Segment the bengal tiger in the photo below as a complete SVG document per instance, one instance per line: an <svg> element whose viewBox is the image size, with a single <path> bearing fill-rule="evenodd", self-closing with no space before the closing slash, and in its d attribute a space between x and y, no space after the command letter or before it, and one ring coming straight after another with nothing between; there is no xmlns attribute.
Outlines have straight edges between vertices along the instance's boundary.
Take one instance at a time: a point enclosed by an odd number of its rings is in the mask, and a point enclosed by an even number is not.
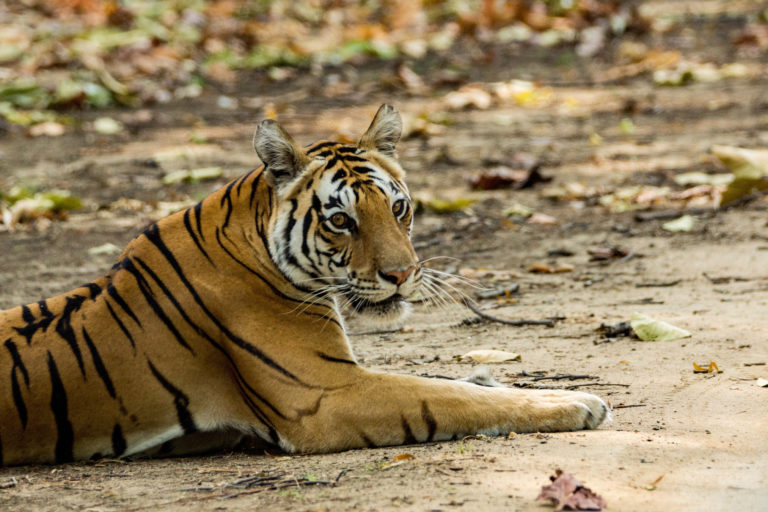
<svg viewBox="0 0 768 512"><path fill-rule="evenodd" d="M194 206L158 221L129 243L107 275L64 294L0 313L0 464L61 463L100 457L124 457L172 450L193 452L216 446L227 446L247 435L291 452L314 453L452 439L471 434L501 435L511 432L562 431L597 428L610 412L601 398L587 393L485 387L467 382L380 373L364 369L354 358L339 309L343 306L375 321L394 322L406 312L406 299L420 289L428 269L421 266L409 239L414 211L395 148L402 131L401 117L394 108L383 104L357 144L322 141L302 149L274 120L262 121L252 143L264 166L235 179Z"/></svg>

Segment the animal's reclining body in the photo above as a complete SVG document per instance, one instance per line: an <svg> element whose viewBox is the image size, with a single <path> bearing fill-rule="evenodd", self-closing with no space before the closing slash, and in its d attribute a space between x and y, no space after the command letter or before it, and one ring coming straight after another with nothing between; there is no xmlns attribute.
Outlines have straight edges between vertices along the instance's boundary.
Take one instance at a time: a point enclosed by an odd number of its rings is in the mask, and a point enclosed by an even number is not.
<svg viewBox="0 0 768 512"><path fill-rule="evenodd" d="M400 114L384 105L357 146L323 141L301 150L275 122L262 122L253 143L266 166L236 179L195 206L159 221L130 243L108 275L62 295L0 313L0 464L59 462L96 457L120 457L151 450L188 433L226 431L255 435L288 451L317 452L448 439L469 434L572 430L597 427L608 413L601 399L586 393L481 387L470 383L376 373L360 368L353 356L338 313L338 303L386 322L402 315L403 298L416 291L424 275L409 240L412 210L394 148L400 134Z"/></svg>

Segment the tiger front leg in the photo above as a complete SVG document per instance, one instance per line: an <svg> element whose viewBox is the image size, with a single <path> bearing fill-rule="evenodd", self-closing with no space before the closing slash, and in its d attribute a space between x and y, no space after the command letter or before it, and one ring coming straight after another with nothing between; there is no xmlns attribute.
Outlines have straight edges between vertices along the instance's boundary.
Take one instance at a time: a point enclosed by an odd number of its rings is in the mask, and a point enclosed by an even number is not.
<svg viewBox="0 0 768 512"><path fill-rule="evenodd" d="M365 376L352 385L326 392L313 414L304 415L282 432L282 437L291 450L302 452L327 452L353 448L394 445L452 439L474 434L505 435L510 433L571 431L596 428L609 416L609 408L599 397L587 393L553 390L526 390L482 387L471 383L366 372Z"/></svg>

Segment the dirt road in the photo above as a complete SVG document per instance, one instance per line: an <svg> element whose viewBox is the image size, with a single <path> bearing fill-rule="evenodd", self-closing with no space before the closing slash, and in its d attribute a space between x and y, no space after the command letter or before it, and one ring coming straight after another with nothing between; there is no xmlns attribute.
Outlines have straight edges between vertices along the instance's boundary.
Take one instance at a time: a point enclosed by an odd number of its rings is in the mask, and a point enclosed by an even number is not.
<svg viewBox="0 0 768 512"><path fill-rule="evenodd" d="M505 385L575 387L604 396L614 407L613 420L596 431L460 441L312 456L236 453L197 458L126 462L104 461L49 467L21 467L0 469L0 509L5 510L517 510L545 510L535 496L557 467L569 472L605 498L611 510L768 510L768 389L755 385L758 377L768 378L768 233L764 200L722 213L699 216L692 232L672 233L660 229L662 221L636 222L633 212L611 213L592 200L552 201L541 196L545 187L572 184L608 189L633 185L675 186L671 178L683 172L720 170L708 153L713 144L768 146L764 69L756 76L666 88L654 87L647 75L598 86L564 79L555 63L536 64L543 54L513 68L503 61L474 71L485 82L537 77L553 97L536 107L499 104L488 110L451 111L452 121L427 137L415 136L401 143L401 155L414 197L477 198L471 210L446 215L424 212L417 219L414 240L422 258L445 256L455 259L434 260L438 268L469 273L486 286L519 283L519 292L503 300L482 300L486 312L507 319L564 316L555 326L512 327L490 322L464 322L476 315L456 303L444 309L418 306L402 332L352 337L357 355L370 368L409 374L466 376L474 364L453 358L476 348L494 348L520 353L522 361L490 365L495 377ZM150 122L137 120L134 112L112 112L131 129L118 137L78 132L55 139L27 139L11 133L0 139L0 189L16 184L45 183L68 189L85 200L87 208L65 220L0 235L0 309L63 292L107 271L117 254L89 254L89 249L108 243L121 247L164 210L204 194L259 163L249 144L259 111L218 109L216 93L154 110ZM413 98L380 90L330 98L301 95L311 77L275 92L266 81L242 85L232 96L265 98L280 107L280 120L300 142L361 131L380 102L389 101L411 116L442 109L440 96ZM523 150L537 157L552 183L518 191L469 192L465 178ZM634 311L665 320L693 332L687 340L644 343L627 337L596 345L599 324L628 320ZM165 186L160 179L170 169L221 166L225 173L219 181ZM553 225L512 222L501 213L515 202L557 219ZM630 256L590 262L588 248L618 245ZM541 275L527 270L536 263L571 266L568 272ZM579 374L589 378L535 381L525 374ZM257 475L280 488L273 490L236 483ZM720 374L694 374L692 364L718 363ZM375 67L361 72L361 84L382 71ZM479 268L503 271L497 283ZM611 65L596 63L590 73L605 71ZM190 144L191 132L206 142Z"/></svg>

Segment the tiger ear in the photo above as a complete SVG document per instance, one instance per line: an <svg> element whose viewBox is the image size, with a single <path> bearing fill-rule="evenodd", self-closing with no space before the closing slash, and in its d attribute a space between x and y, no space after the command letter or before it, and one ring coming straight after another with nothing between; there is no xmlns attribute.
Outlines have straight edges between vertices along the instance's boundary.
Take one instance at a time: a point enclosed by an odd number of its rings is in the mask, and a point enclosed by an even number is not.
<svg viewBox="0 0 768 512"><path fill-rule="evenodd" d="M310 160L304 151L300 148L289 134L274 120L266 119L260 123L253 137L253 146L258 155L266 166L265 173L271 184L278 188L293 180L306 168Z"/></svg>
<svg viewBox="0 0 768 512"><path fill-rule="evenodd" d="M402 120L398 111L393 107L384 103L378 110L368 129L359 140L358 145L361 149L375 150L385 155L393 158L397 158L396 145L400 138L402 133Z"/></svg>

